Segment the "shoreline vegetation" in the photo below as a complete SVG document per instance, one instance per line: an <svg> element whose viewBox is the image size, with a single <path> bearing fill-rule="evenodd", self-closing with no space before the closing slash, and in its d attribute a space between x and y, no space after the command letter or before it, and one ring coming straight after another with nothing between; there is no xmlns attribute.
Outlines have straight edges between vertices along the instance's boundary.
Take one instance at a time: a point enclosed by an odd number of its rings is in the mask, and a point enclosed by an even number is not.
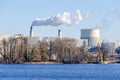
<svg viewBox="0 0 120 80"><path fill-rule="evenodd" d="M101 64L106 64L110 63L107 61L114 61L119 59L114 56L115 55L108 55L106 45L105 43L97 44L99 45L95 46L96 51L91 53L90 51L89 53L89 48L84 40L81 46L77 46L77 40L69 38L61 38L63 39L58 38L54 40L48 42L44 40L35 42L29 42L32 41L32 38L30 38L30 41L25 38L25 37L21 36L17 37L11 37L8 39L4 39L1 41L0 48L0 55L1 55L0 59L0 63L7 64L88 64L92 63Z"/></svg>

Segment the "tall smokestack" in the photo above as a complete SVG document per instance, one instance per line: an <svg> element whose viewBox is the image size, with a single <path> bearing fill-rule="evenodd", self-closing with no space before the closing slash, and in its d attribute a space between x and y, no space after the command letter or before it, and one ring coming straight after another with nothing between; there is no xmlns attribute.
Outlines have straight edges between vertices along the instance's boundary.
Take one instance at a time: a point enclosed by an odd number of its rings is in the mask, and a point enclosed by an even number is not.
<svg viewBox="0 0 120 80"><path fill-rule="evenodd" d="M58 33L58 37L61 38L62 38L62 32L59 28Z"/></svg>
<svg viewBox="0 0 120 80"><path fill-rule="evenodd" d="M33 35L33 29L32 31L33 27L31 25L30 30L30 37L34 36Z"/></svg>

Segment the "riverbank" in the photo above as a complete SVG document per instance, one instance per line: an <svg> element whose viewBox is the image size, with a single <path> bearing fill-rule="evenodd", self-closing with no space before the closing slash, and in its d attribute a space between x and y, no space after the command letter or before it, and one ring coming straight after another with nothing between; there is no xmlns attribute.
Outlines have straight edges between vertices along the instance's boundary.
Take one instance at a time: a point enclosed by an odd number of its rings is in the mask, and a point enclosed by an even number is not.
<svg viewBox="0 0 120 80"><path fill-rule="evenodd" d="M66 63L54 62L26 62L23 64L73 64L71 63ZM100 62L94 62L92 63L77 63L80 64L108 64L108 62L98 63Z"/></svg>
<svg viewBox="0 0 120 80"><path fill-rule="evenodd" d="M64 63L56 62L26 62L23 64L62 64Z"/></svg>

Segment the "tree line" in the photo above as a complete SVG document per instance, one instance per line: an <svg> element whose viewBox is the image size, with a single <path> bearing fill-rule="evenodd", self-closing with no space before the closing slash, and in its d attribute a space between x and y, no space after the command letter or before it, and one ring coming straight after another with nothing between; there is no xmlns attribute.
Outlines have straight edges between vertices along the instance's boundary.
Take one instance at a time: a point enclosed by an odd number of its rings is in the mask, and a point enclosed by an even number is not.
<svg viewBox="0 0 120 80"><path fill-rule="evenodd" d="M89 53L88 48L85 41L83 43L81 47L78 47L77 44L77 40L68 38L59 39L59 38L49 42L43 41L39 41L35 44L27 44L24 37L21 37L23 36L15 38L11 37L8 39L3 39L1 42L0 53L2 57L1 56L0 61L1 63L10 64L20 64L28 62L48 62L52 61L60 63L74 63L72 64L79 63L87 63L91 61L92 62L96 61L97 62L101 62L105 60L106 58L106 50L103 44L102 48L98 45L97 47L96 45L97 52L95 53L96 55L95 57L94 55Z"/></svg>

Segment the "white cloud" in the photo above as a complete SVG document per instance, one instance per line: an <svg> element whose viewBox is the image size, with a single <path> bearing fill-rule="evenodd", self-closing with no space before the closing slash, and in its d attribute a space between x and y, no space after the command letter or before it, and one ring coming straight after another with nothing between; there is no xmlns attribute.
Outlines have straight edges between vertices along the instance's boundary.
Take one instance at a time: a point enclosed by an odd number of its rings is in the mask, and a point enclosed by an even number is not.
<svg viewBox="0 0 120 80"><path fill-rule="evenodd" d="M58 14L54 16L48 17L43 19L39 18L33 21L32 25L30 26L54 26L67 25L68 26L78 24L87 17L90 15L84 16L82 16L81 12L80 14L80 10L76 10L76 14L73 18L70 14L71 13L65 12L62 14Z"/></svg>

